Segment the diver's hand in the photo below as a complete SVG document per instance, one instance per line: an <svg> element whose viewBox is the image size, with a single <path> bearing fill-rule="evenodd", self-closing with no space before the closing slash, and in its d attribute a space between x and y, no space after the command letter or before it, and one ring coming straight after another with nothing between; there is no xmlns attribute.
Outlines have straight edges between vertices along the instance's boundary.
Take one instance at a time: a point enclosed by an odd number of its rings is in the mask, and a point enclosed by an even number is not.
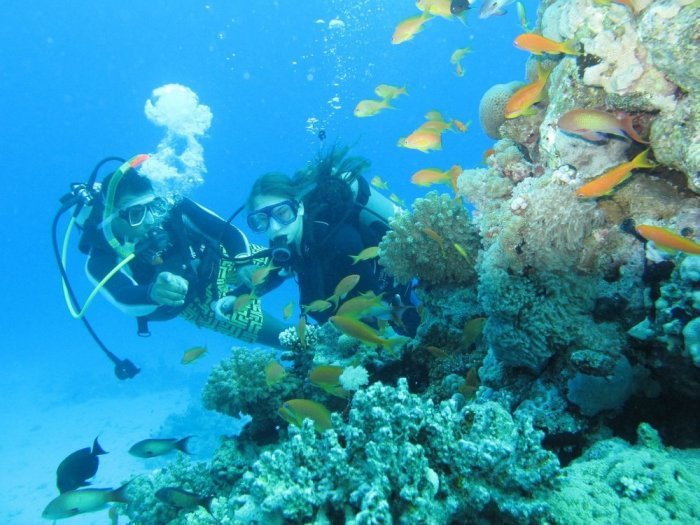
<svg viewBox="0 0 700 525"><path fill-rule="evenodd" d="M211 308L214 313L216 318L221 321L231 321L231 316L236 298L235 296L225 296L211 303Z"/></svg>
<svg viewBox="0 0 700 525"><path fill-rule="evenodd" d="M180 276L167 272L160 272L150 290L150 297L152 301L159 305L172 306L180 306L184 304L189 284L187 280Z"/></svg>

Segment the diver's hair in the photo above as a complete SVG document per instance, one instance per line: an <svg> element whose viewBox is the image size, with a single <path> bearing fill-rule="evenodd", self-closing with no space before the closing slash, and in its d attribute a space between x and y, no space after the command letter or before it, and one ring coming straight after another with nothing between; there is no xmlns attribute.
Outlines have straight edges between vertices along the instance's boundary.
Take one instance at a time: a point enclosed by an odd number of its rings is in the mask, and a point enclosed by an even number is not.
<svg viewBox="0 0 700 525"><path fill-rule="evenodd" d="M114 206L126 195L131 194L137 195L153 191L153 186L150 179L141 175L133 168L129 168L120 179L114 195ZM108 175L104 180L102 184L102 191L105 195L115 172Z"/></svg>
<svg viewBox="0 0 700 525"><path fill-rule="evenodd" d="M275 196L290 200L297 200L300 196L300 192L294 180L285 174L280 172L269 172L259 177L254 183L246 203L247 209L253 209L253 203L256 198L262 195L268 195Z"/></svg>
<svg viewBox="0 0 700 525"><path fill-rule="evenodd" d="M313 161L308 164L306 168L298 171L291 177L279 172L266 173L257 179L252 188L247 203L248 209L252 209L253 200L262 195L272 195L286 199L300 201L336 176L343 174L350 173L351 177L345 177L346 181L350 182L364 173L370 166L370 161L361 157L346 157L351 146L340 146L336 143L327 151L321 150Z"/></svg>

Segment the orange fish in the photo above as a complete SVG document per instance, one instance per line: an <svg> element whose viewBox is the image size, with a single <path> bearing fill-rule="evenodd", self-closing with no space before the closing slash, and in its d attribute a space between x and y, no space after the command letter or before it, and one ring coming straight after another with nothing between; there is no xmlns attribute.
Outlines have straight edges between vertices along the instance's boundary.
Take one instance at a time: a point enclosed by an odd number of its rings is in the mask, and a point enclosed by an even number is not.
<svg viewBox="0 0 700 525"><path fill-rule="evenodd" d="M598 197L610 194L614 188L623 182L632 175L632 170L642 168L652 168L657 165L648 159L649 149L646 149L630 161L617 166L600 176L587 183L576 190L576 196L585 198Z"/></svg>
<svg viewBox="0 0 700 525"><path fill-rule="evenodd" d="M427 236L433 240L438 243L441 249L444 248L444 238L434 230L430 228L426 227L424 227L421 231Z"/></svg>
<svg viewBox="0 0 700 525"><path fill-rule="evenodd" d="M406 137L400 138L397 144L400 147L404 147L410 149L415 149L425 153L427 153L431 150L442 150L441 134L426 130L418 129Z"/></svg>
<svg viewBox="0 0 700 525"><path fill-rule="evenodd" d="M590 141L597 141L604 140L606 134L609 134L625 138L628 136L635 141L648 145L648 141L643 140L637 133L633 126L633 120L631 116L624 114L620 117L614 115L601 110L579 108L570 111L561 116L558 121L558 127L566 132L578 135Z"/></svg>
<svg viewBox="0 0 700 525"><path fill-rule="evenodd" d="M515 38L514 45L519 48L530 52L537 55L546 54L559 54L580 55L580 52L574 48L575 42L571 40L563 42L557 42L537 34L531 33L524 33Z"/></svg>
<svg viewBox="0 0 700 525"><path fill-rule="evenodd" d="M668 229L651 225L638 225L635 230L643 237L648 240L653 241L658 248L673 251L681 251L690 254L700 255L700 244L675 233Z"/></svg>
<svg viewBox="0 0 700 525"><path fill-rule="evenodd" d="M469 129L469 125L471 124L471 121L466 121L468 122L464 123L456 119L452 119L452 124L456 127L459 132L464 133Z"/></svg>
<svg viewBox="0 0 700 525"><path fill-rule="evenodd" d="M494 148L490 148L486 150L485 150L482 156L482 162L487 165L487 159L496 153L495 149Z"/></svg>
<svg viewBox="0 0 700 525"><path fill-rule="evenodd" d="M517 90L508 100L504 112L504 116L508 119L515 118L521 116L528 116L538 113L532 106L542 100L545 96L545 92L544 88L546 84L550 71L543 68L538 64L537 69L538 78L533 82Z"/></svg>
<svg viewBox="0 0 700 525"><path fill-rule="evenodd" d="M421 186L427 186L449 182L449 171L442 171L437 168L426 168L428 169L423 169L416 172L411 176L411 183Z"/></svg>
<svg viewBox="0 0 700 525"><path fill-rule="evenodd" d="M423 24L432 17L430 15L423 13L423 14L406 19L399 23L393 34L391 43L395 45L405 42L411 39L423 29Z"/></svg>
<svg viewBox="0 0 700 525"><path fill-rule="evenodd" d="M246 306L251 302L256 299L256 295L252 294L243 294L237 297L233 305L233 312L237 312Z"/></svg>

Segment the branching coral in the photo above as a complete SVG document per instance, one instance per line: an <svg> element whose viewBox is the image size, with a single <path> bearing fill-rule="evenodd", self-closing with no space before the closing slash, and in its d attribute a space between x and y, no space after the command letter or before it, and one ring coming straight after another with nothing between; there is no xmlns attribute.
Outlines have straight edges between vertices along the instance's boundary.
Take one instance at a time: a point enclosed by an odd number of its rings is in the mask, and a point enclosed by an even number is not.
<svg viewBox="0 0 700 525"><path fill-rule="evenodd" d="M539 445L542 434L534 431L528 419L515 422L505 410L495 403L462 406L455 400L444 402L438 407L408 392L406 381L400 380L397 388L375 384L355 395L347 424L335 419L336 429L319 436L307 422L301 430L291 430L291 438L275 451L264 453L235 489L239 495L228 501L233 508L247 509L253 504L270 515L290 520L320 523L326 520L353 523L446 523L491 518L532 524L547 514L547 506L531 498L550 484L558 471L557 459Z"/></svg>
<svg viewBox="0 0 700 525"><path fill-rule="evenodd" d="M235 417L246 413L253 418L248 431L259 438L270 433L279 422L277 412L282 403L299 385L299 379L290 375L276 385L268 386L265 379L265 367L273 358L271 353L258 349L233 347L231 359L222 361L212 369L202 395L204 407Z"/></svg>
<svg viewBox="0 0 700 525"><path fill-rule="evenodd" d="M423 285L448 283L465 285L474 282L476 278L474 267L479 247L479 238L467 211L461 203L447 195L431 192L424 198L415 200L412 213L406 213L395 216L391 221L391 228L380 244L380 263L401 282L408 282L414 277L418 277ZM459 249L463 249L465 253L461 254Z"/></svg>

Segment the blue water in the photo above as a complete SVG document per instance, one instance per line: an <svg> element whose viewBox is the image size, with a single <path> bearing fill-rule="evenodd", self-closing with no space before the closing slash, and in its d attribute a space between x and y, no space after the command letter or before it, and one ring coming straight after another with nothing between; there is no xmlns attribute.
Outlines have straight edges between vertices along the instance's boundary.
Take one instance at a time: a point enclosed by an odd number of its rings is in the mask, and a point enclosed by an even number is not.
<svg viewBox="0 0 700 525"><path fill-rule="evenodd" d="M473 11L467 24L434 18L414 40L393 47L390 36L398 22L417 13L412 0L208 1L138 1L104 2L36 0L32 2L4 2L0 24L0 141L2 145L4 186L0 194L4 248L2 260L3 370L0 380L3 397L2 428L37 417L31 407L48 407L55 412L75 402L115 393L138 396L157 388L200 388L211 365L228 354L232 341L177 320L153 326L154 336L147 340L136 337L134 322L98 298L88 316L110 349L143 367L143 373L126 384L120 383L84 328L67 314L50 245L50 224L69 183L86 180L95 164L108 154L125 157L154 150L164 133L145 118L143 108L153 89L172 82L190 87L213 112L213 124L202 141L208 173L191 197L226 217L242 203L255 177L269 170L293 172L314 156L320 144L315 131L324 128L329 141L356 142L355 152L372 160L373 168L408 203L426 192L408 182L412 172L425 167L476 166L492 143L479 127L477 110L481 94L495 83L522 79L527 54L512 47L512 38L521 32L515 12L481 21ZM396 140L419 126L430 109L472 124L467 134L446 133L443 151L426 154L396 147ZM394 101L398 109L360 120L351 114L358 100L374 97L373 88L380 83L406 85L409 95ZM45 439L41 454L58 458L90 443L94 435L85 435L84 442L64 443L60 430ZM184 348L207 343L211 353L197 371L183 371L179 361ZM67 269L81 298L91 291L84 277L82 256L74 248ZM452 50L470 45L474 51L463 59L465 75L459 79L449 61ZM23 437L12 434L17 441L4 442L3 454L13 454ZM2 472L0 490L13 487L11 474ZM330 29L327 22L336 17L345 22L345 29ZM268 304L281 306L290 298L281 292ZM35 480L51 486L55 464L47 464L48 479ZM33 500L31 488L13 506ZM307 128L310 117L318 121L312 133ZM524 2L534 18L535 2Z"/></svg>

